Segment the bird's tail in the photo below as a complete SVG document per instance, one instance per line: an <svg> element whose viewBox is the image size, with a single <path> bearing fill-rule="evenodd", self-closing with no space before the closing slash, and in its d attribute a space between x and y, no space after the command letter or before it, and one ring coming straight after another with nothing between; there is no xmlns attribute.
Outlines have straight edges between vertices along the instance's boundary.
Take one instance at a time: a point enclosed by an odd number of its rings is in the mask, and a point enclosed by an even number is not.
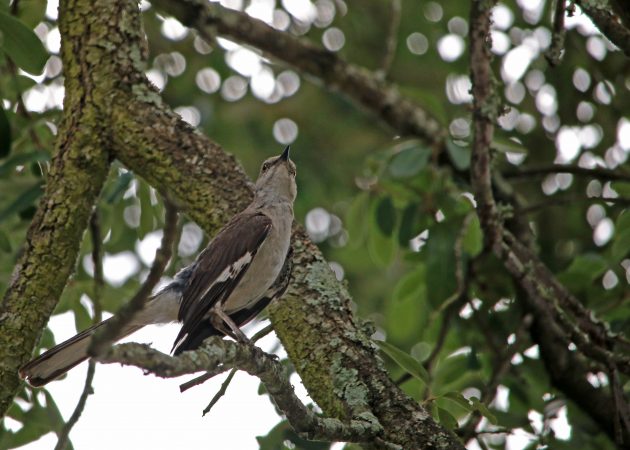
<svg viewBox="0 0 630 450"><path fill-rule="evenodd" d="M82 332L50 349L20 368L19 372L21 377L26 380L34 387L42 386L64 374L71 369L88 358L88 349L92 337L98 328L104 325L109 319L97 324L87 329ZM125 325L120 331L115 340L119 340L143 327L145 325L131 322Z"/></svg>

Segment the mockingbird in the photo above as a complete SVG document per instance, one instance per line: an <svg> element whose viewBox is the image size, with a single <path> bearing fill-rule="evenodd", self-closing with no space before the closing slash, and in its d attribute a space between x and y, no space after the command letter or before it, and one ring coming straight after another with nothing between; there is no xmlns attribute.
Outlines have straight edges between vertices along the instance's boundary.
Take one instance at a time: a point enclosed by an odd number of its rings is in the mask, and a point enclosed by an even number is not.
<svg viewBox="0 0 630 450"><path fill-rule="evenodd" d="M171 350L176 355L186 350L196 349L208 337L214 335L227 335L246 343L247 339L239 328L260 313L273 299L282 295L288 286L291 268L290 261L290 240L293 217L293 203L297 192L295 180L296 170L294 163L289 158L289 145L280 156L270 158L263 163L255 187L253 200L247 208L235 216L225 225L191 265L180 270L170 284L146 301L145 306L123 328L115 340L119 340L146 325L182 321L182 327ZM34 386L41 386L58 377L89 357L87 351L94 331L108 321L103 321L45 352L21 368L19 374Z"/></svg>

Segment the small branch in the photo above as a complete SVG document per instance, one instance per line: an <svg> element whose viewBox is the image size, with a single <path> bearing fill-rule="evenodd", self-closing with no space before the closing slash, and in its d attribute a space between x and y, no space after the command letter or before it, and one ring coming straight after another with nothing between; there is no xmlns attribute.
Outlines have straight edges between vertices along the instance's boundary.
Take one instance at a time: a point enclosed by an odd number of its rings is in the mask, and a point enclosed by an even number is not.
<svg viewBox="0 0 630 450"><path fill-rule="evenodd" d="M115 346L103 356L98 357L99 362L132 365L163 378L171 378L204 370L212 371L221 366L239 369L259 378L263 383L276 404L286 415L293 428L312 440L317 439L329 441L368 442L382 432L382 428L373 416L365 414L345 423L337 419L319 417L297 398L281 364L272 356L255 347L213 337L207 340L198 350L185 352L176 357L172 357L143 344L123 344Z"/></svg>
<svg viewBox="0 0 630 450"><path fill-rule="evenodd" d="M231 382L237 371L237 369L232 369L228 375L226 379L222 384L219 390L211 400L202 413L202 417L209 413L212 408L225 394L229 385Z"/></svg>
<svg viewBox="0 0 630 450"><path fill-rule="evenodd" d="M619 16L605 3L603 5L597 2L593 2L588 0L573 0L590 18L604 36L623 51L626 56L630 57L630 30L624 26Z"/></svg>
<svg viewBox="0 0 630 450"><path fill-rule="evenodd" d="M564 24L565 14L566 0L556 0L553 22L553 31L551 44L549 48L545 53L545 57L552 67L557 66L561 60L564 47L566 32Z"/></svg>
<svg viewBox="0 0 630 450"><path fill-rule="evenodd" d="M474 131L471 161L471 179L477 205L477 211L487 244L492 247L495 253L500 254L501 250L502 232L503 227L499 217L492 191L492 179L490 167L490 154L489 149L492 141L494 130L494 121L498 115L498 107L494 90L492 70L490 63L491 58L490 47L490 22L491 10L496 2L475 0L471 4L469 40L470 44L470 63L473 100L473 125Z"/></svg>
<svg viewBox="0 0 630 450"><path fill-rule="evenodd" d="M94 268L94 291L92 300L94 309L93 324L99 323L102 319L102 314L101 295L104 282L102 260L102 240L98 209L95 209L90 220L89 226L92 243L92 257ZM70 432L81 416L87 402L88 396L93 393L93 389L92 384L95 373L95 361L89 360L88 367L84 387L74 411L69 419L64 425L58 436L58 440L54 450L65 450L68 444Z"/></svg>
<svg viewBox="0 0 630 450"><path fill-rule="evenodd" d="M559 206L570 206L574 205L578 202L597 202L610 203L624 207L630 206L630 198L623 198L615 197L615 198L575 196L565 196L559 197L555 196L549 198L549 200L524 207L517 210L516 214L524 215L533 213L550 207Z"/></svg>
<svg viewBox="0 0 630 450"><path fill-rule="evenodd" d="M88 352L91 356L95 356L103 354L107 348L118 336L123 327L128 324L135 314L142 309L147 299L162 275L171 256L173 248L173 244L176 240L177 222L177 208L168 200L164 198L165 218L165 224L161 246L156 252L155 258L146 280L138 291L130 301L124 306L118 312L102 329L97 331L92 339Z"/></svg>
<svg viewBox="0 0 630 450"><path fill-rule="evenodd" d="M189 389L193 387L201 384L226 370L221 370L220 372L214 371L209 372L180 385L180 392L184 392ZM252 337L250 341L252 344L256 342L263 337L270 333L273 329L273 325L268 325L261 330ZM228 386L223 387L221 389L224 393ZM232 375L231 373L228 379L231 380ZM229 381L226 379L227 384L229 385ZM204 410L204 415L208 411ZM209 404L208 412L211 406Z"/></svg>
<svg viewBox="0 0 630 450"><path fill-rule="evenodd" d="M383 56L380 69L378 75L383 79L387 79L394 60L395 55L398 42L398 34L401 17L401 0L390 0L390 19L388 28L388 32L386 40L386 47Z"/></svg>
<svg viewBox="0 0 630 450"><path fill-rule="evenodd" d="M218 4L195 0L155 0L151 3L159 10L172 15L185 25L197 30L204 39L210 39L215 33L258 48L270 56L285 62L303 73L319 79L328 87L344 94L356 103L377 115L401 135L416 135L430 144L442 144L447 132L430 113L415 103L401 95L395 85L385 82L374 73L365 68L348 63L336 54L308 41L277 30L262 21L253 18L244 13L224 8Z"/></svg>
<svg viewBox="0 0 630 450"><path fill-rule="evenodd" d="M504 173L504 178L513 179L542 176L552 174L559 174L564 173L596 179L603 181L621 181L630 182L630 174L620 170L614 170L598 167L591 169L573 165L545 165L524 167Z"/></svg>

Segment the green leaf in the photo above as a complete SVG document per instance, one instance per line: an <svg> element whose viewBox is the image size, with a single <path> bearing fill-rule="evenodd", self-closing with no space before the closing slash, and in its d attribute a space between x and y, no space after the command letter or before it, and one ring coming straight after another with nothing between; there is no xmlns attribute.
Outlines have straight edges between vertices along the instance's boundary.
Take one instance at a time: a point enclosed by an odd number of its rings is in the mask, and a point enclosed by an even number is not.
<svg viewBox="0 0 630 450"><path fill-rule="evenodd" d="M20 0L18 6L17 17L25 24L29 27L33 28L44 19L46 8L46 0Z"/></svg>
<svg viewBox="0 0 630 450"><path fill-rule="evenodd" d="M392 297L395 302L403 300L408 297L415 297L419 290L423 288L425 272L423 266L420 265L417 269L406 274L399 280L394 289Z"/></svg>
<svg viewBox="0 0 630 450"><path fill-rule="evenodd" d="M40 197L43 192L42 188L38 183L24 192L4 209L0 213L0 222L15 214L20 213L26 210L30 207L32 207L36 200Z"/></svg>
<svg viewBox="0 0 630 450"><path fill-rule="evenodd" d="M416 229L417 223L417 205L413 204L409 204L404 209L399 229L398 237L399 245L404 248L409 248L409 241L417 235L419 231Z"/></svg>
<svg viewBox="0 0 630 450"><path fill-rule="evenodd" d="M498 424L496 417L490 411L487 406L482 403L475 397L471 397L470 400L472 403L474 408L481 414L488 419L491 424L496 425Z"/></svg>
<svg viewBox="0 0 630 450"><path fill-rule="evenodd" d="M502 153L506 153L527 154L528 152L521 142L517 138L511 137L513 138L495 135L495 136L491 144L491 148Z"/></svg>
<svg viewBox="0 0 630 450"><path fill-rule="evenodd" d="M426 252L427 262L426 278L427 292L429 303L436 309L453 294L456 288L455 265L455 255L454 251L457 234L457 228L451 223L444 221L430 228L429 235L425 248L422 252Z"/></svg>
<svg viewBox="0 0 630 450"><path fill-rule="evenodd" d="M110 204L117 202L123 195L125 193L134 177L132 172L125 172L119 176L107 191L104 196L106 202Z"/></svg>
<svg viewBox="0 0 630 450"><path fill-rule="evenodd" d="M483 248L483 234L481 229L479 220L476 214L470 217L472 218L466 222L466 228L463 233L462 248L469 256L474 257L480 254Z"/></svg>
<svg viewBox="0 0 630 450"><path fill-rule="evenodd" d="M438 407L437 409L438 413L438 417L441 424L445 427L451 430L457 428L458 424L457 420L453 416L452 414L445 409Z"/></svg>
<svg viewBox="0 0 630 450"><path fill-rule="evenodd" d="M623 259L630 251L630 229L624 229L616 233L613 243L611 247L611 251L612 257L614 261L619 261Z"/></svg>
<svg viewBox="0 0 630 450"><path fill-rule="evenodd" d="M430 149L423 147L419 141L410 141L398 146L398 152L392 158L389 164L389 173L395 178L407 178L412 177L420 172L428 163L431 153Z"/></svg>
<svg viewBox="0 0 630 450"><path fill-rule="evenodd" d="M0 102L0 158L3 158L9 155L11 148L12 136L10 123L7 117L6 113L3 108L2 102Z"/></svg>
<svg viewBox="0 0 630 450"><path fill-rule="evenodd" d="M0 31L3 35L2 48L20 68L34 75L42 74L48 55L42 43L32 30L30 29L19 20L4 12L0 12Z"/></svg>
<svg viewBox="0 0 630 450"><path fill-rule="evenodd" d="M377 226L371 226L368 235L368 250L371 258L376 265L383 267L388 266L393 259L396 251L396 240L391 236L385 236Z"/></svg>
<svg viewBox="0 0 630 450"><path fill-rule="evenodd" d="M469 412L475 411L475 409L471 402L464 397L461 393L455 391L451 391L444 394L441 396L452 401Z"/></svg>
<svg viewBox="0 0 630 450"><path fill-rule="evenodd" d="M370 208L370 215L369 213L370 222L368 232L368 241L367 243L368 251L373 262L379 266L383 267L390 264L394 257L397 249L396 240L393 235L388 236L383 233L377 221L377 210L380 203L376 201L373 201Z"/></svg>
<svg viewBox="0 0 630 450"><path fill-rule="evenodd" d="M588 253L579 255L575 257L569 267L558 276L559 280L563 283L570 289L574 291L585 288L592 284L595 280L604 274L608 267L608 264L604 258L597 254Z"/></svg>
<svg viewBox="0 0 630 450"><path fill-rule="evenodd" d="M470 167L471 155L471 151L465 142L461 141L455 141L448 139L446 143L446 146L448 154L455 167L459 170L466 170Z"/></svg>
<svg viewBox="0 0 630 450"><path fill-rule="evenodd" d="M4 231L0 230L0 250L5 251L3 252L9 253L12 251L12 247L10 241L8 237Z"/></svg>
<svg viewBox="0 0 630 450"><path fill-rule="evenodd" d="M391 197L387 196L381 199L377 204L375 212L376 212L376 221L380 229L384 235L389 236L391 235L394 229L396 222L396 211L392 202Z"/></svg>
<svg viewBox="0 0 630 450"><path fill-rule="evenodd" d="M351 247L355 248L362 244L365 238L367 232L368 224L369 194L366 192L361 192L355 197L347 211L345 218L345 224L349 234L349 239Z"/></svg>
<svg viewBox="0 0 630 450"><path fill-rule="evenodd" d="M32 151L34 152L22 153L14 155L7 159L4 163L0 165L0 177L6 176L12 172L17 166L25 165L36 162L50 161L50 156L47 152L41 151Z"/></svg>
<svg viewBox="0 0 630 450"><path fill-rule="evenodd" d="M429 385L430 377L428 373L421 363L412 357L411 355L384 341L374 341L377 346L402 368L407 372L422 381L427 385Z"/></svg>

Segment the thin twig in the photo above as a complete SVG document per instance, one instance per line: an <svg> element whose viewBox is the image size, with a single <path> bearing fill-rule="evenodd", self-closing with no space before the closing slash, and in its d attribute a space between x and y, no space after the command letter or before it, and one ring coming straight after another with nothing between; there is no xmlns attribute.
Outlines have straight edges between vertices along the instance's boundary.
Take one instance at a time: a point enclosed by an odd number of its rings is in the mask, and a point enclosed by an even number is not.
<svg viewBox="0 0 630 450"><path fill-rule="evenodd" d="M561 62L563 51L566 32L564 23L566 0L556 0L553 22L553 31L551 45L545 53L545 57L552 67L556 66Z"/></svg>
<svg viewBox="0 0 630 450"><path fill-rule="evenodd" d="M92 300L94 311L93 324L99 323L102 319L102 314L101 295L104 284L102 261L102 240L98 209L95 209L90 220L89 226L92 243L92 256L94 268L94 290ZM92 384L95 373L95 361L89 360L88 367L84 387L74 411L59 433L55 450L65 450L68 444L70 432L81 416L87 402L88 396L93 393L93 389Z"/></svg>
<svg viewBox="0 0 630 450"><path fill-rule="evenodd" d="M193 387L201 384L215 376L223 372L210 371L189 381L184 383L180 385L180 392L184 392L189 389ZM258 332L252 337L250 341L252 344L256 342L260 339L268 334L273 330L273 326L270 324L265 327ZM226 380L226 381L229 386L229 381ZM206 412L204 409L204 416ZM230 381L231 377L228 377ZM225 390L222 391L225 393Z"/></svg>
<svg viewBox="0 0 630 450"><path fill-rule="evenodd" d="M201 416L205 416L219 400L221 398L225 395L228 387L237 371L237 369L232 369L222 384L218 392L217 392L203 411Z"/></svg>
<svg viewBox="0 0 630 450"><path fill-rule="evenodd" d="M544 165L523 167L504 173L504 177L508 179L523 178L565 173L579 176L583 176L604 181L621 181L630 182L630 174L622 170L618 169L614 170L600 167L591 168L587 168L574 165L565 165L554 164L550 165Z"/></svg>
<svg viewBox="0 0 630 450"><path fill-rule="evenodd" d="M401 0L390 0L390 17L387 37L385 43L386 45L382 60L380 69L378 73L383 79L387 79L394 60L395 55L398 42L398 34L401 17Z"/></svg>
<svg viewBox="0 0 630 450"><path fill-rule="evenodd" d="M105 351L118 336L123 327L132 319L135 314L143 308L146 301L157 283L160 279L169 260L173 251L174 242L176 242L177 220L177 209L168 199L164 199L165 217L165 224L161 246L156 252L155 259L151 267L146 280L128 304L122 307L115 316L110 319L103 329L97 331L92 339L88 352L92 356L102 355Z"/></svg>
<svg viewBox="0 0 630 450"><path fill-rule="evenodd" d="M516 210L516 214L531 214L550 207L572 206L579 202L585 202L589 203L594 202L599 202L610 203L624 207L630 206L630 199L618 197L613 198L609 197L588 197L577 195L579 196L563 196L551 197L546 201L530 205Z"/></svg>

